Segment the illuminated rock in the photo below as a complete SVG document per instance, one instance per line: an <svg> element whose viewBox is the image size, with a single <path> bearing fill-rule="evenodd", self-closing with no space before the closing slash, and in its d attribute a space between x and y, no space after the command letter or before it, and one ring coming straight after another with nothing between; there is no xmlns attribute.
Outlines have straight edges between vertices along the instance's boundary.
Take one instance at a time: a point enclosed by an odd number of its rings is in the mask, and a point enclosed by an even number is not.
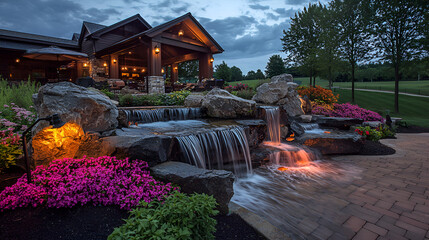
<svg viewBox="0 0 429 240"><path fill-rule="evenodd" d="M60 115L61 119L65 122L76 122L82 127L84 131L91 131L102 132L115 129L118 125L118 110L117 108L108 97L98 91L89 89L67 82L59 82L61 83L47 84L40 88L38 93L33 96L36 109L39 117L45 117L56 113ZM36 129L40 130L48 124L42 121Z"/></svg>
<svg viewBox="0 0 429 240"><path fill-rule="evenodd" d="M35 135L32 140L33 153L32 156L35 161L36 165L48 165L52 160L66 158L73 158L78 150L80 145L84 141L86 137L82 128L78 124L69 122L63 126L59 128L52 128L52 126L47 127L42 130Z"/></svg>

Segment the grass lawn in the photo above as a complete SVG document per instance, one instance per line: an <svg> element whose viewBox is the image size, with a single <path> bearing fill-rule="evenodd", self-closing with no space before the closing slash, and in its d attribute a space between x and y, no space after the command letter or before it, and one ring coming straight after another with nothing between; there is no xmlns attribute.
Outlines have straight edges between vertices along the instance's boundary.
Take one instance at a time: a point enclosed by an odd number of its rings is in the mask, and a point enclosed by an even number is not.
<svg viewBox="0 0 429 240"><path fill-rule="evenodd" d="M233 86L237 84L237 83L241 83L246 84L253 89L260 83L265 83L270 82L270 79L257 79L253 80L247 80L232 82L227 82L228 85L232 85ZM302 85L308 85L309 83L309 78L307 77L303 77L299 78L294 78L295 83L296 82L298 82ZM328 81L324 80L320 80L321 85L322 83L324 84L320 86L327 87L328 85ZM319 81L316 80L316 84L319 85Z"/></svg>
<svg viewBox="0 0 429 240"><path fill-rule="evenodd" d="M357 91L355 93L356 102L360 107L372 110L377 112L385 116L386 114L386 110L390 110L390 115L396 117L400 117L409 124L414 125L425 127L429 127L429 98L416 97L401 95L399 95L399 107L400 113L398 114L393 113L394 107L394 94ZM335 93L340 94L339 102L342 103L351 102L351 91L342 89L343 90L336 90Z"/></svg>
<svg viewBox="0 0 429 240"><path fill-rule="evenodd" d="M399 91L402 92L417 94L425 95L429 95L429 80L424 80L426 81L400 81L399 84ZM355 88L373 89L377 90L381 90L394 91L395 82L393 81L388 81L386 82L355 82ZM334 86L342 87L351 88L351 82L336 82L335 81Z"/></svg>

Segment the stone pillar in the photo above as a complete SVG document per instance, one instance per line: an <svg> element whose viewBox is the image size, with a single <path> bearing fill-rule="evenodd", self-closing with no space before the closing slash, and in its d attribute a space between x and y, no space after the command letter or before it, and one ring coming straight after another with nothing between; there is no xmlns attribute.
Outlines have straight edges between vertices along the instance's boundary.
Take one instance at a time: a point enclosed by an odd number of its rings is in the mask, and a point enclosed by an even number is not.
<svg viewBox="0 0 429 240"><path fill-rule="evenodd" d="M112 54L110 55L109 72L109 78L114 79L119 79L119 62L118 55L116 54Z"/></svg>
<svg viewBox="0 0 429 240"><path fill-rule="evenodd" d="M212 54L210 53L204 53L206 54L201 54L199 58L199 79L200 81L205 78L212 78L213 76L213 63L211 62Z"/></svg>
<svg viewBox="0 0 429 240"><path fill-rule="evenodd" d="M173 63L171 66L171 80L173 84L174 82L178 81L178 65L177 63Z"/></svg>
<svg viewBox="0 0 429 240"><path fill-rule="evenodd" d="M161 94L165 93L165 84L163 76L148 76L148 93L151 94Z"/></svg>

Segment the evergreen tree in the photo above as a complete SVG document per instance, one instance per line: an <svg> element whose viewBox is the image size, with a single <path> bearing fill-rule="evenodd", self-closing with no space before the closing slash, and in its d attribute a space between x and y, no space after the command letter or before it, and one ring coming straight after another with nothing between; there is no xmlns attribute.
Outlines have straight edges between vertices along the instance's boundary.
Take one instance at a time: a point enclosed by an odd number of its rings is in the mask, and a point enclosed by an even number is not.
<svg viewBox="0 0 429 240"><path fill-rule="evenodd" d="M267 78L270 78L274 76L282 74L286 72L285 64L284 64L283 60L280 55L274 55L270 57L266 67L266 71L265 71Z"/></svg>
<svg viewBox="0 0 429 240"><path fill-rule="evenodd" d="M241 81L243 79L243 75L241 69L235 66L234 66L230 68L231 76L231 81Z"/></svg>
<svg viewBox="0 0 429 240"><path fill-rule="evenodd" d="M262 69L258 69L254 76L255 78L253 79L265 79L265 75L264 74L261 70Z"/></svg>
<svg viewBox="0 0 429 240"><path fill-rule="evenodd" d="M231 71L227 64L223 61L222 62L222 63L218 65L215 66L215 74L214 74L217 79L223 79L225 81L230 81L231 79Z"/></svg>

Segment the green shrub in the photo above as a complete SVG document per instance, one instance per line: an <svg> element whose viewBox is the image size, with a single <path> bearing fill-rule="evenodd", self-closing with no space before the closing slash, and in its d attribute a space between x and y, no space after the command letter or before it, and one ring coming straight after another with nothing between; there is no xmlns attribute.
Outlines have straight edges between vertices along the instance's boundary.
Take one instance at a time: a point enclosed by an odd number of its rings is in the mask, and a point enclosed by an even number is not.
<svg viewBox="0 0 429 240"><path fill-rule="evenodd" d="M255 94L255 92L253 90L249 89L245 90L233 91L231 93L236 96L246 99L251 100L252 98Z"/></svg>
<svg viewBox="0 0 429 240"><path fill-rule="evenodd" d="M21 82L17 85L9 86L8 81L0 77L0 106L7 104L14 103L19 106L27 109L33 105L32 98L33 93L37 93L40 86L41 85L31 80Z"/></svg>
<svg viewBox="0 0 429 240"><path fill-rule="evenodd" d="M17 157L18 157L23 153L21 148L20 147L20 139L21 141L20 135L13 133L13 131L7 130L0 130L0 172L5 169L9 168L11 165L15 165L15 161Z"/></svg>
<svg viewBox="0 0 429 240"><path fill-rule="evenodd" d="M115 229L107 240L134 239L155 240L206 239L214 239L216 220L211 217L219 212L213 208L217 205L214 198L205 194L193 194L189 196L183 193L177 192L166 198L164 202L158 201L153 201L150 203L141 202L141 206L131 211L131 213L125 224Z"/></svg>
<svg viewBox="0 0 429 240"><path fill-rule="evenodd" d="M168 106L175 105L183 105L184 103L185 98L189 95L190 95L190 91L182 90L180 91L176 91L168 94L162 95L162 100L164 104L162 104Z"/></svg>
<svg viewBox="0 0 429 240"><path fill-rule="evenodd" d="M110 99L114 99L115 98L115 94L106 89L101 89L100 91L110 98Z"/></svg>
<svg viewBox="0 0 429 240"><path fill-rule="evenodd" d="M381 132L381 136L382 140L384 138L394 138L396 133L395 130L395 129L388 127L390 126L384 125L382 124L377 130Z"/></svg>
<svg viewBox="0 0 429 240"><path fill-rule="evenodd" d="M125 95L121 95L119 98L119 105L122 106L134 106L134 98L131 94L127 94Z"/></svg>

